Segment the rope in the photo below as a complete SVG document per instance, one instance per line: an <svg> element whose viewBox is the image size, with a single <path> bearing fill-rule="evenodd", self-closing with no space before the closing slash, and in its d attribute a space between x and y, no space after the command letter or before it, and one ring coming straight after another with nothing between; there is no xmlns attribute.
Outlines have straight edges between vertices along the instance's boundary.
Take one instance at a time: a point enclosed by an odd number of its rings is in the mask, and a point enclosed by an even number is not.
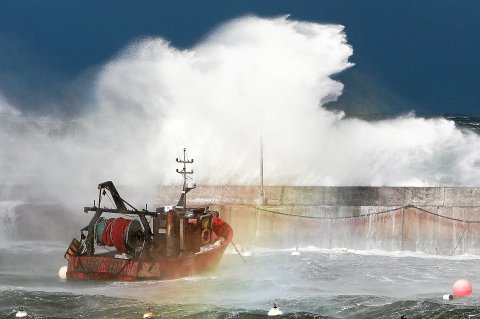
<svg viewBox="0 0 480 319"><path fill-rule="evenodd" d="M454 221L463 222L468 224L473 223L473 224L478 223L480 223L480 220L473 221L469 221L467 220L454 218L441 215L440 214L431 212L426 210L422 208L411 205L409 205L410 207L415 208L425 213L440 217L445 219Z"/></svg>
<svg viewBox="0 0 480 319"><path fill-rule="evenodd" d="M421 212L451 221L460 222L464 222L464 229L461 236L451 254L452 255L455 253L459 245L463 238L468 227L470 223L475 224L480 223L480 220L470 221L441 215L424 209L413 205L407 205L405 206L399 207L379 212L371 213L357 216L337 217L327 217L309 216L292 214L279 212L267 209L261 208L255 206L256 210L266 212L273 214L309 219L326 220L340 220L362 218L369 217L369 216L385 214L407 208L414 208ZM402 237L403 235L403 229L402 231Z"/></svg>
<svg viewBox="0 0 480 319"><path fill-rule="evenodd" d="M454 254L461 241L462 240L464 235L467 228L468 223L466 221L463 232L457 244L451 254L452 255Z"/></svg>
<svg viewBox="0 0 480 319"><path fill-rule="evenodd" d="M239 256L242 260L245 265L246 263L246 261L245 260L238 249L237 248L233 241L233 239L231 242Z"/></svg>
<svg viewBox="0 0 480 319"><path fill-rule="evenodd" d="M113 201L110 196L108 192L107 193L106 192L107 196L109 199L112 205L112 208L117 206L113 203Z"/></svg>
<svg viewBox="0 0 480 319"><path fill-rule="evenodd" d="M454 218L438 214L438 213L431 212L419 207L413 205L409 205L398 207L383 211L379 212L370 213L357 216L332 217L309 216L294 214L275 211L269 209L261 208L257 206L247 205L249 207L253 207L257 209L257 210L279 215L295 217L308 219L331 220L340 220L361 218L390 213L396 211L407 208L414 208L420 211L425 213L452 221L463 222L468 224L473 223L480 223L480 220L472 221L466 221L468 220Z"/></svg>
<svg viewBox="0 0 480 319"><path fill-rule="evenodd" d="M371 213L357 216L332 217L327 217L311 216L292 214L273 211L272 210L255 207L258 210L280 215L310 219L331 220L335 220L352 219L357 218L366 217L374 215L384 214L399 210L409 206L404 206L406 207L399 207L384 211L380 212Z"/></svg>

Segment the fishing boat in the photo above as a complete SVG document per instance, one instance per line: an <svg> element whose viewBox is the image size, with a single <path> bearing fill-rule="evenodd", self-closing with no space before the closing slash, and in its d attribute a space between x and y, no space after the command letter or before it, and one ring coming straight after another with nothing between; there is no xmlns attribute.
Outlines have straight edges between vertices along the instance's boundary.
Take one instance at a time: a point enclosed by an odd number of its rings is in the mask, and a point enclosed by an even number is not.
<svg viewBox="0 0 480 319"><path fill-rule="evenodd" d="M219 212L212 210L208 207L187 207L187 194L197 186L187 184L187 175L193 174L193 170L187 171L187 164L193 163L193 159L189 161L184 148L183 159L176 159L177 162L183 164L183 169L175 171L183 176L183 188L178 204L170 206L159 207L152 211L146 209L137 209L122 198L113 183L109 181L98 184L99 193L98 204L84 208L84 213L95 213L88 225L80 230L80 241L74 237L64 256L68 263L66 274L66 279L90 279L131 281L153 279L174 279L202 273L210 270L217 266L233 236L233 230L224 220L220 219ZM114 207L101 207L104 196L109 197Z"/></svg>

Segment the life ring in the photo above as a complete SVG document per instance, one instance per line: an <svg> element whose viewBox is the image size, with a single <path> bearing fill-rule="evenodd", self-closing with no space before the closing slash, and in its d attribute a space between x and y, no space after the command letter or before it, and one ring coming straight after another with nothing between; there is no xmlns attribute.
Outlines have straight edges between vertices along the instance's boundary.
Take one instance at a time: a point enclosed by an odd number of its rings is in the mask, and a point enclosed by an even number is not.
<svg viewBox="0 0 480 319"><path fill-rule="evenodd" d="M211 235L210 230L207 229L203 229L201 233L201 241L202 245L208 244L210 241L210 237Z"/></svg>

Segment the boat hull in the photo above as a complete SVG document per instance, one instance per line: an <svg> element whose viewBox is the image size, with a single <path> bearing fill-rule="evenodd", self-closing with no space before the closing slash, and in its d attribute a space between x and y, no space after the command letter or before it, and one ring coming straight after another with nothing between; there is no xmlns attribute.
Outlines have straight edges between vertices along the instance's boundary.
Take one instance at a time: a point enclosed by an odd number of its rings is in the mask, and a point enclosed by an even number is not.
<svg viewBox="0 0 480 319"><path fill-rule="evenodd" d="M71 256L68 264L67 279L75 279L114 280L129 281L155 279L172 279L185 277L206 272L216 267L220 261L226 248L230 242L233 236L233 231L227 223L223 223L215 232L219 236L225 239L218 246L207 251L191 255L168 259L141 259L137 260L133 259L128 260L115 258L112 256Z"/></svg>

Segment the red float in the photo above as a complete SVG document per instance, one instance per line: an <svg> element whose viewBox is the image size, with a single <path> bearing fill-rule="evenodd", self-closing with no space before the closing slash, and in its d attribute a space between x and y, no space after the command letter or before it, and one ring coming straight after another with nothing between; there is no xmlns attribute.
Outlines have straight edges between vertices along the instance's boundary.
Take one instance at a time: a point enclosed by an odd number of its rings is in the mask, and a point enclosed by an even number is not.
<svg viewBox="0 0 480 319"><path fill-rule="evenodd" d="M464 279L460 279L455 282L453 286L453 293L454 297L467 297L471 295L472 293L472 286L470 282Z"/></svg>

